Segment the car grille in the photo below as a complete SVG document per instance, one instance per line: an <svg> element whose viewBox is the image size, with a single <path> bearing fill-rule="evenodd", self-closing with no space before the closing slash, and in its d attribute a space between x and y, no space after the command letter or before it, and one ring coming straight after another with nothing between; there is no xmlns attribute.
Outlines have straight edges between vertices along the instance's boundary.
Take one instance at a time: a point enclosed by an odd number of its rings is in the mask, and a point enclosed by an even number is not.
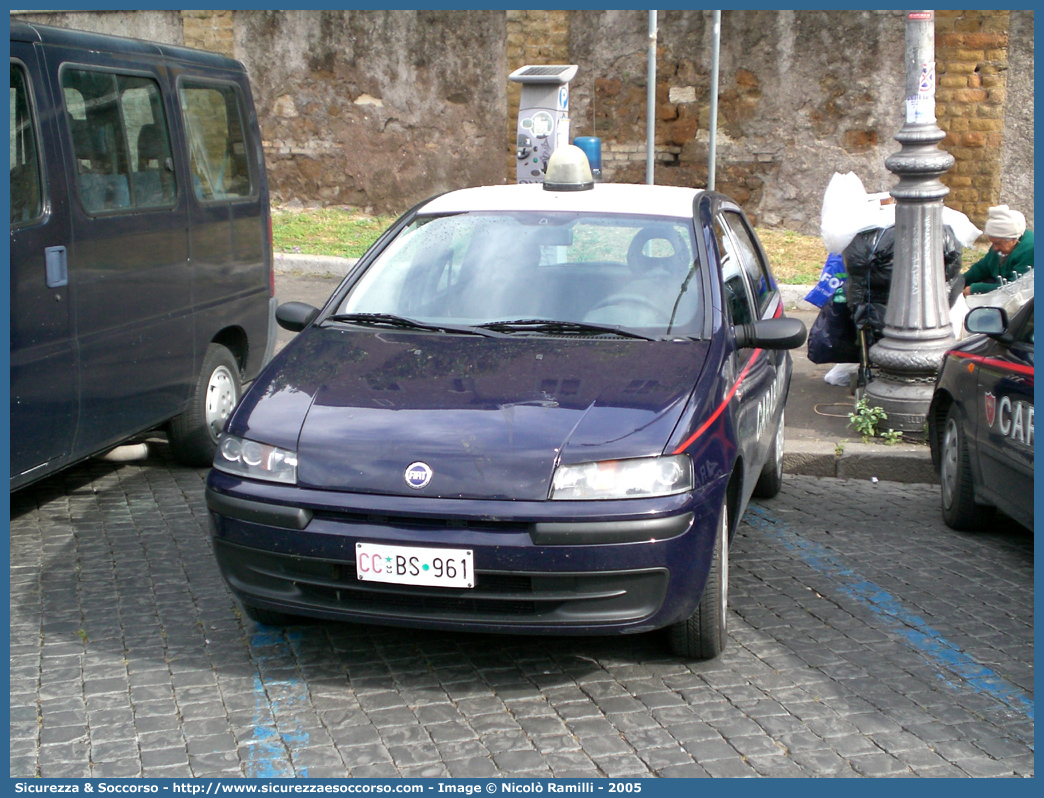
<svg viewBox="0 0 1044 798"><path fill-rule="evenodd" d="M420 530L441 529L479 529L485 532L511 534L530 533L533 527L531 523L490 519L456 519L441 517L434 517L343 512L314 511L314 520L330 522L343 525L384 526L407 530L412 529Z"/></svg>
<svg viewBox="0 0 1044 798"><path fill-rule="evenodd" d="M474 589L439 588L358 581L354 562L300 557L243 547L215 538L214 546L219 566L230 585L243 601L291 613L349 619L384 618L507 624L518 623L577 624L589 619L605 623L632 621L649 616L658 609L666 592L668 577L666 569L645 569L631 572L550 574L540 573L507 573L477 570Z"/></svg>

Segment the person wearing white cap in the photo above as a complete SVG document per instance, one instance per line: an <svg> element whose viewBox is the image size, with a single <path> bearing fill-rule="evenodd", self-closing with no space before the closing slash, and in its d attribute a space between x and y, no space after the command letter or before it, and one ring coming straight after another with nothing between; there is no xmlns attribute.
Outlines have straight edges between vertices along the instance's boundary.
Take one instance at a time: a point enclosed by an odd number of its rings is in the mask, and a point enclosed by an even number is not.
<svg viewBox="0 0 1044 798"><path fill-rule="evenodd" d="M1027 229L1024 215L1006 205L990 207L984 231L991 243L991 249L963 275L965 283L964 295L983 293L996 289L1003 280L1012 281L1033 267L1033 251L1034 245L1033 232Z"/></svg>

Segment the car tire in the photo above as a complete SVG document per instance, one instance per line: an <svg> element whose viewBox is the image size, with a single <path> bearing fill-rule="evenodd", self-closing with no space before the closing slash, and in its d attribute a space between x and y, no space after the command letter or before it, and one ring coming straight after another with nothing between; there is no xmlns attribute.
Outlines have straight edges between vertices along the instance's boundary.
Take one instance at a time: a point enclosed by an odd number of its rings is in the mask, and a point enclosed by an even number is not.
<svg viewBox="0 0 1044 798"><path fill-rule="evenodd" d="M942 516L946 524L955 530L972 530L982 528L993 516L993 507L981 505L975 502L971 467L965 434L961 425L961 412L956 404L951 404L947 414L940 443L940 479Z"/></svg>
<svg viewBox="0 0 1044 798"><path fill-rule="evenodd" d="M296 621L294 616L276 611L265 609L250 605L244 604L243 609L244 613L248 618L256 623L267 626L280 627L290 625Z"/></svg>
<svg viewBox="0 0 1044 798"><path fill-rule="evenodd" d="M785 411L780 414L779 425L773 440L771 459L765 464L753 491L753 497L768 499L775 497L780 491L783 485L785 434L784 427Z"/></svg>
<svg viewBox="0 0 1044 798"><path fill-rule="evenodd" d="M710 570L700 601L694 614L685 620L668 628L669 646L675 655L688 659L706 660L717 657L727 645L728 571L729 530L727 501L723 499Z"/></svg>
<svg viewBox="0 0 1044 798"><path fill-rule="evenodd" d="M168 436L175 459L187 466L204 467L211 465L217 446L218 436L233 408L239 399L241 391L241 380L239 366L231 352L221 344L210 344L206 351L189 408L170 422L168 429Z"/></svg>

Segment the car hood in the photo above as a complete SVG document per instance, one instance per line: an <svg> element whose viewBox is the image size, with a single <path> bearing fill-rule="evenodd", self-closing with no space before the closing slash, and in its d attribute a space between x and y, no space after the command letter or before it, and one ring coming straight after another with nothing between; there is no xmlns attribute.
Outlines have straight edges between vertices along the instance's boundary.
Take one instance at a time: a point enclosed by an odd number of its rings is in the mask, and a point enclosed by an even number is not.
<svg viewBox="0 0 1044 798"><path fill-rule="evenodd" d="M234 414L231 433L298 451L298 484L309 487L397 495L524 500L546 500L555 463L660 455L683 410L708 354L705 342L520 336L497 338L312 327L299 335L259 378ZM409 465L423 461L433 472L429 484L418 490L408 486L404 476Z"/></svg>

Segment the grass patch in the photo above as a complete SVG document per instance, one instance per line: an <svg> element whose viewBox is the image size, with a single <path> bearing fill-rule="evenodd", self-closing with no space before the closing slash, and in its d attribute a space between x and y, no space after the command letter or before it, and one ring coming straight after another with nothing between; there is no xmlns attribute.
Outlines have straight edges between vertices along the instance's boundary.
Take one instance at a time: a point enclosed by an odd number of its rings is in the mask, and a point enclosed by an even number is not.
<svg viewBox="0 0 1044 798"><path fill-rule="evenodd" d="M787 230L762 228L756 231L769 259L773 273L778 282L785 284L811 285L818 282L827 256L822 240L819 236L807 235Z"/></svg>
<svg viewBox="0 0 1044 798"><path fill-rule="evenodd" d="M394 221L395 217L387 216L370 216L350 208L332 208L292 210L272 208L273 244L275 253L320 255L350 258L360 257L388 226Z"/></svg>
<svg viewBox="0 0 1044 798"><path fill-rule="evenodd" d="M989 252L990 246L982 247L976 246L963 249L961 265L963 271L965 271L986 255Z"/></svg>

